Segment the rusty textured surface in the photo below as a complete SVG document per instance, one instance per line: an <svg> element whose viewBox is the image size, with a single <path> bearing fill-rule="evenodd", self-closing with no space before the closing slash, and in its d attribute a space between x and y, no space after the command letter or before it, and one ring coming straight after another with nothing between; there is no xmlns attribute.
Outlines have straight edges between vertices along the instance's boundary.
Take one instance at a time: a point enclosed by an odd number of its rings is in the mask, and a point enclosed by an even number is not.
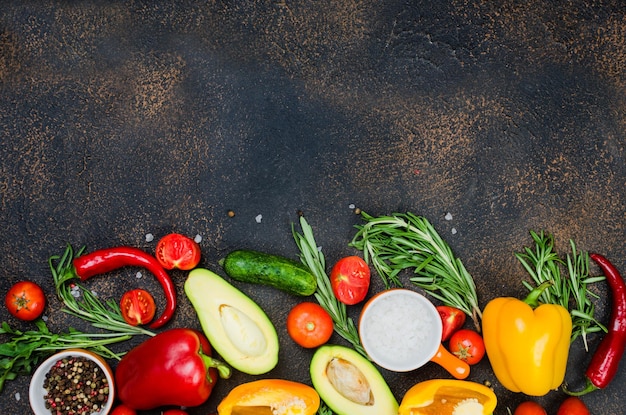
<svg viewBox="0 0 626 415"><path fill-rule="evenodd" d="M625 8L617 1L518 2L510 1L382 2L374 1L273 1L257 2L214 1L155 4L151 2L4 2L0 12L0 203L2 289L23 278L31 278L52 289L46 258L61 252L67 242L92 249L123 244L155 249L144 237L175 231L202 236L203 266L218 270L217 261L231 249L245 247L296 257L290 226L301 209L311 224L330 264L353 250L347 246L360 219L350 209L352 204L374 215L406 210L429 217L474 277L482 305L495 296L523 294L521 280L528 277L512 255L530 243L529 229L553 232L560 252L567 252L570 237L584 250L602 252L626 272L625 222L626 218L626 41ZM282 324L295 299L265 288L240 286L267 309L281 336L281 365L268 375L308 382L308 353L292 345ZM585 397L592 413L622 414L626 374L623 364L615 381L607 389ZM4 414L28 414L28 376L6 383L0 410ZM134 285L159 290L151 279L135 280L131 271L91 282L99 292L115 297ZM484 360L472 373L471 380L492 382L500 399L496 414L503 415L527 397L503 391ZM419 380L447 376L439 367L429 366L408 374L384 373L398 398ZM184 274L174 272L181 304L172 326L200 326L182 291ZM239 374L219 384L209 402L189 414L210 414L230 387L249 378ZM61 313L59 303L50 295L47 313L51 329L85 326ZM570 381L580 379L589 356L575 342L567 373ZM556 392L538 400L553 414L564 395ZM610 305L602 288L596 316L607 322ZM16 324L2 307L0 318ZM591 338L592 349L600 337Z"/></svg>

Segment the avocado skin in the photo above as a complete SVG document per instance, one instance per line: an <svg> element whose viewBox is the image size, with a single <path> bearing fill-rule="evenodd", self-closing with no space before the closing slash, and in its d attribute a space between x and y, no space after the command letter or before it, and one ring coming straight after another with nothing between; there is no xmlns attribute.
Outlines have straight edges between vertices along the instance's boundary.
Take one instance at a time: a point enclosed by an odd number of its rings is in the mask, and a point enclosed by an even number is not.
<svg viewBox="0 0 626 415"><path fill-rule="evenodd" d="M383 377L376 367L362 355L350 348L339 345L324 345L317 349L313 356L310 366L311 379L314 387L318 392L323 401L338 415L397 415L399 406L397 401ZM330 361L336 358L347 360L357 367L365 376L369 383L374 397L374 404L365 406L352 402L337 392L328 379L326 369Z"/></svg>
<svg viewBox="0 0 626 415"><path fill-rule="evenodd" d="M244 373L256 375L267 373L278 364L279 341L275 327L261 307L249 297L220 276L209 270L201 268L197 268L189 272L184 288L186 294L197 314L203 330L213 348L230 366ZM225 305L236 308L252 320L262 332L266 346L263 353L258 356L248 356L240 352L238 348L232 343L223 327L220 311L220 307Z"/></svg>

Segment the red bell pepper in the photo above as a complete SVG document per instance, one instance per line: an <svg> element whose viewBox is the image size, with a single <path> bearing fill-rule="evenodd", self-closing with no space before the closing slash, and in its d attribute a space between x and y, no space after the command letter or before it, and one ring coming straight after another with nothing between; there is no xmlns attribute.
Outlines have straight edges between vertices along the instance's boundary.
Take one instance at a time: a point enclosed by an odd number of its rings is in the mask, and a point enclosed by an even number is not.
<svg viewBox="0 0 626 415"><path fill-rule="evenodd" d="M177 328L162 332L138 345L123 356L115 371L116 392L122 403L130 408L137 410L145 410L167 405L186 407L198 406L205 402L210 395L219 375L224 378L230 376L230 368L211 357L211 347L206 337L198 331L184 328Z"/></svg>

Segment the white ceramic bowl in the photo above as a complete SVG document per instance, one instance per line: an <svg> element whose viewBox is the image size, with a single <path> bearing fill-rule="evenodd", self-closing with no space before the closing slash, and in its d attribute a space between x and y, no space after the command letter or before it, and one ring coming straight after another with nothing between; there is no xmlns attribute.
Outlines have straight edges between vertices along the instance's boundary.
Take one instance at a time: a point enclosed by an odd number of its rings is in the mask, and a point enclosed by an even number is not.
<svg viewBox="0 0 626 415"><path fill-rule="evenodd" d="M109 394L106 403L99 412L93 413L100 415L107 415L112 409L115 397L114 379L112 370L105 360L96 354L87 350L81 349L68 349L53 355L46 360L37 368L32 377L29 390L29 397L30 405L35 415L51 415L51 411L46 408L44 397L47 393L44 387L44 383L46 375L54 364L62 359L71 356L80 357L84 357L95 362L105 374L109 385Z"/></svg>
<svg viewBox="0 0 626 415"><path fill-rule="evenodd" d="M441 345L442 320L433 303L420 293L407 289L391 289L379 293L372 297L364 306L359 320L359 334L362 345L372 360L380 366L391 371L406 372L419 368L431 360Z"/></svg>

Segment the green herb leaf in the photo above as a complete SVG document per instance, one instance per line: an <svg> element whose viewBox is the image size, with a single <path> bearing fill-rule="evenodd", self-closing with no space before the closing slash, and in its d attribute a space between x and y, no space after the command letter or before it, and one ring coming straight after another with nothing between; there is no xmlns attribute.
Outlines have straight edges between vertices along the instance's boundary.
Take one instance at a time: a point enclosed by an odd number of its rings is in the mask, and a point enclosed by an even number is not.
<svg viewBox="0 0 626 415"><path fill-rule="evenodd" d="M329 314L333 320L334 324L334 329L339 335L352 344L354 349L369 359L360 342L360 339L354 321L347 314L346 306L337 299L333 293L331 283L326 271L325 259L315 240L312 229L303 216L300 216L300 225L303 234L296 232L295 228L292 224L292 233L295 241L300 251L300 258L303 264L307 266L316 277L317 283L317 288L314 296L318 302Z"/></svg>
<svg viewBox="0 0 626 415"><path fill-rule="evenodd" d="M544 282L549 281L553 284L543 292L540 299L544 303L560 305L569 310L572 318L572 329L571 342L580 336L583 341L585 350L588 350L587 335L594 332L607 331L606 327L594 318L595 306L590 299L598 296L588 289L588 285L605 280L604 276L589 277L589 256L587 252L578 251L573 240L570 241L571 252L567 254L564 261L556 252L554 237L542 231L538 233L531 230L530 234L534 243L533 249L526 247L523 252L514 254L534 281L535 286L526 281L522 281L523 285L530 291ZM566 271L564 277L562 271Z"/></svg>
<svg viewBox="0 0 626 415"><path fill-rule="evenodd" d="M406 269L412 269L414 275L410 281L444 304L461 309L473 319L475 327L480 331L480 321L482 314L480 309L474 280L464 266L460 259L456 258L449 245L445 242L426 218L409 213L395 213L390 216L373 217L362 211L361 216L367 223L356 226L358 230L350 245L362 251L366 261L374 267L387 288L403 286L398 276L400 272Z"/></svg>

